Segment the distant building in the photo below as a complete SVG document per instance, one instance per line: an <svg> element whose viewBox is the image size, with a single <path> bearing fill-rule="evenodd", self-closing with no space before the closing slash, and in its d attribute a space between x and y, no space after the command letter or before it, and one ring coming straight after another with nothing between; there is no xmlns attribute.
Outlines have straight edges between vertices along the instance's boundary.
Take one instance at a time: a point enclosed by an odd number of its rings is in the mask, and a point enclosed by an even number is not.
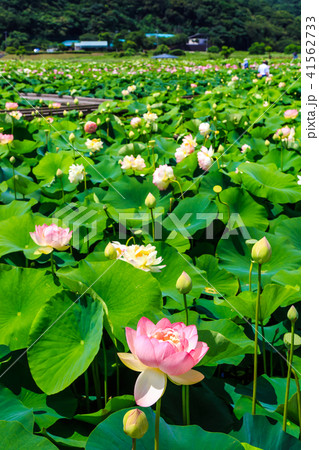
<svg viewBox="0 0 319 450"><path fill-rule="evenodd" d="M108 41L81 41L74 44L74 49L77 50L102 50L102 49L106 50L108 47Z"/></svg>
<svg viewBox="0 0 319 450"><path fill-rule="evenodd" d="M175 36L174 34L160 33L147 33L144 35L148 38L152 37L161 38L170 38Z"/></svg>
<svg viewBox="0 0 319 450"><path fill-rule="evenodd" d="M72 45L81 42L78 40L66 40L62 42L63 45L67 47L72 47Z"/></svg>
<svg viewBox="0 0 319 450"><path fill-rule="evenodd" d="M186 45L188 50L191 51L206 51L208 46L208 38L203 34L198 33L196 34L188 37L188 41Z"/></svg>

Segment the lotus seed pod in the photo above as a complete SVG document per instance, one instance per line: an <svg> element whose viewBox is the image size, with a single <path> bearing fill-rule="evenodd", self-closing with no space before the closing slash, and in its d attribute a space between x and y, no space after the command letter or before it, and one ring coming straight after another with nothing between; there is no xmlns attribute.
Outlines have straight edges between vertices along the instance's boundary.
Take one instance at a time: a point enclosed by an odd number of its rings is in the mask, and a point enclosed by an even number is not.
<svg viewBox="0 0 319 450"><path fill-rule="evenodd" d="M59 179L60 178L63 176L63 173L61 169L59 169L61 168L57 169L56 175Z"/></svg>
<svg viewBox="0 0 319 450"><path fill-rule="evenodd" d="M219 193L222 192L222 187L218 185L215 185L213 188L213 190L215 193Z"/></svg>
<svg viewBox="0 0 319 450"><path fill-rule="evenodd" d="M289 332L284 335L283 341L285 345L289 350L291 345L292 339L292 333ZM293 344L294 350L298 349L301 345L301 339L299 335L295 333L294 332Z"/></svg>
<svg viewBox="0 0 319 450"><path fill-rule="evenodd" d="M298 320L299 316L297 311L295 307L292 305L289 310L287 314L287 318L292 322L296 322Z"/></svg>
<svg viewBox="0 0 319 450"><path fill-rule="evenodd" d="M111 260L117 259L117 252L115 248L112 244L113 243L109 242L106 247L104 253L106 258L107 258Z"/></svg>
<svg viewBox="0 0 319 450"><path fill-rule="evenodd" d="M252 260L259 264L263 264L267 263L270 259L271 258L272 250L270 245L266 237L264 237L254 244L251 254Z"/></svg>
<svg viewBox="0 0 319 450"><path fill-rule="evenodd" d="M192 281L189 275L184 271L183 272L176 282L176 287L178 291L182 294L187 294L191 291L192 287Z"/></svg>
<svg viewBox="0 0 319 450"><path fill-rule="evenodd" d="M147 431L149 426L146 416L144 412L138 409L128 411L123 418L123 429L125 433L133 439L139 439L143 437Z"/></svg>
<svg viewBox="0 0 319 450"><path fill-rule="evenodd" d="M145 200L145 204L147 208L152 209L156 207L156 199L152 193L149 193L146 198Z"/></svg>
<svg viewBox="0 0 319 450"><path fill-rule="evenodd" d="M10 163L13 165L14 164L16 160L14 156L11 156L10 159Z"/></svg>

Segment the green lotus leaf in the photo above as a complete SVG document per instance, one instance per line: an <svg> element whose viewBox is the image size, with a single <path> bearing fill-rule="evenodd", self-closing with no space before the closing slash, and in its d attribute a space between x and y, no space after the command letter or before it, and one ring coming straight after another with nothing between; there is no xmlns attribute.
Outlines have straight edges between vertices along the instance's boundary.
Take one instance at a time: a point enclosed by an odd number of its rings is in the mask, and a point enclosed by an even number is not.
<svg viewBox="0 0 319 450"><path fill-rule="evenodd" d="M28 431L32 433L33 430L34 420L33 414L31 409L23 405L23 403L8 389L6 387L0 386L0 396L1 406L0 417L0 421L9 421L13 423L18 422Z"/></svg>
<svg viewBox="0 0 319 450"><path fill-rule="evenodd" d="M58 448L47 439L41 436L36 436L26 430L24 426L18 422L13 422L1 420L0 423L0 433L2 437L1 444L6 449L12 448L12 444L14 443L15 448L19 448L21 450L28 450L32 448L39 450L52 450Z"/></svg>
<svg viewBox="0 0 319 450"><path fill-rule="evenodd" d="M71 151L67 152L65 151L61 151L57 153L46 153L37 166L33 169L33 173L35 174L38 179L43 180L47 183L51 183L55 179L57 170L60 169L64 174L68 173L69 168L74 162Z"/></svg>
<svg viewBox="0 0 319 450"><path fill-rule="evenodd" d="M82 298L71 298L63 292L52 297L43 307L34 319L29 336L29 343L28 360L32 376L39 387L47 394L54 394L66 388L86 370L92 362L99 349L102 335L103 317L103 308L100 302Z"/></svg>
<svg viewBox="0 0 319 450"><path fill-rule="evenodd" d="M243 163L238 168L242 183L247 190L258 197L266 198L272 202L277 203L294 203L300 200L301 196L300 191L300 187L293 176L282 172L273 164L263 165L256 163Z"/></svg>
<svg viewBox="0 0 319 450"><path fill-rule="evenodd" d="M0 281L2 289L2 300L0 304L0 336L1 344L8 345L11 350L27 348L28 336L32 322L35 316L44 304L52 296L61 290L60 286L55 285L52 276L38 269L31 269L0 265Z"/></svg>
<svg viewBox="0 0 319 450"><path fill-rule="evenodd" d="M71 289L81 293L87 291L96 296L104 303L110 332L118 339L122 342L126 343L124 328L129 325L134 327L143 315L156 320L157 315L162 308L162 297L158 282L153 278L151 274L138 269L123 261L117 260L112 261L98 262L87 263L87 261L81 261L77 269L64 268L59 270L58 275L61 281Z"/></svg>
<svg viewBox="0 0 319 450"><path fill-rule="evenodd" d="M244 448L240 442L234 438L222 433L214 433L205 431L196 425L184 427L167 424L161 417L160 422L160 448L166 448L172 450L183 450L190 447L197 448L208 448L212 450L241 450ZM99 424L90 435L86 447L87 450L100 450L105 449L105 442L108 441L108 450L126 450L131 444L131 438L123 433L123 416L130 409L125 409L115 413ZM146 413L149 425L149 428L147 432L142 438L138 440L138 445L141 450L149 450L154 444L154 439L155 419L153 411L149 408L139 408Z"/></svg>

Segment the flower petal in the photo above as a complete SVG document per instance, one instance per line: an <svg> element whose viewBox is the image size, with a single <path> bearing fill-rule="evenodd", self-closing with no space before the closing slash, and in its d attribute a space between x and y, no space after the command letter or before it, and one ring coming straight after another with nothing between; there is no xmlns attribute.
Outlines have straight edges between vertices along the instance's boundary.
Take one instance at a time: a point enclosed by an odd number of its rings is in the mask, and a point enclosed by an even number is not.
<svg viewBox="0 0 319 450"><path fill-rule="evenodd" d="M174 384L181 385L191 385L199 382L203 380L205 376L201 373L195 370L192 369L187 372L181 375L176 375L174 376L170 375L169 378Z"/></svg>
<svg viewBox="0 0 319 450"><path fill-rule="evenodd" d="M155 339L152 339L144 335L137 335L134 344L137 358L144 364L149 367L157 368L158 366L154 348L152 341L155 341Z"/></svg>
<svg viewBox="0 0 319 450"><path fill-rule="evenodd" d="M136 354L135 349L134 343L136 336L136 330L133 329L129 327L125 327L126 339L131 352L135 355Z"/></svg>
<svg viewBox="0 0 319 450"><path fill-rule="evenodd" d="M207 352L209 348L206 343L202 342L198 342L198 343L195 349L193 350L191 350L190 354L194 360L195 362L194 366L195 365L204 357Z"/></svg>
<svg viewBox="0 0 319 450"><path fill-rule="evenodd" d="M141 372L147 369L147 366L146 366L137 358L132 354L128 353L118 353L118 356L123 363L125 365L132 370L136 371Z"/></svg>
<svg viewBox="0 0 319 450"><path fill-rule="evenodd" d="M137 379L135 384L134 393L135 400L138 405L144 407L148 407L153 405L164 393L166 388L167 382L167 376L159 370L155 369L147 369L140 374Z"/></svg>
<svg viewBox="0 0 319 450"><path fill-rule="evenodd" d="M154 323L152 321L145 317L142 317L139 321L137 325L137 335L149 335L154 331L155 327Z"/></svg>
<svg viewBox="0 0 319 450"><path fill-rule="evenodd" d="M195 364L194 360L187 352L183 351L181 352L177 352L169 356L164 360L160 362L159 368L165 373L169 375L178 375L183 374L189 371Z"/></svg>

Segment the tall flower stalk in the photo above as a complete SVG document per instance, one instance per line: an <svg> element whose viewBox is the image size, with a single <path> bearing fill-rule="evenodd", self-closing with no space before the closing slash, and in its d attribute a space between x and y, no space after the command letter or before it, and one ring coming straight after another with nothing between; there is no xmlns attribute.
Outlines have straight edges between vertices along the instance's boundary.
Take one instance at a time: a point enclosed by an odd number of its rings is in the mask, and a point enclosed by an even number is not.
<svg viewBox="0 0 319 450"><path fill-rule="evenodd" d="M256 305L255 320L255 327L254 350L254 360L253 383L253 388L252 411L252 415L255 415L256 411L257 380L258 370L258 326L260 314L260 308L261 286L261 272L262 264L266 263L270 260L272 252L271 247L266 237L265 237L260 240L256 242L252 248L251 254L252 260L258 264L258 285ZM264 362L266 358L265 349L263 346L264 354ZM263 340L264 342L264 335Z"/></svg>

